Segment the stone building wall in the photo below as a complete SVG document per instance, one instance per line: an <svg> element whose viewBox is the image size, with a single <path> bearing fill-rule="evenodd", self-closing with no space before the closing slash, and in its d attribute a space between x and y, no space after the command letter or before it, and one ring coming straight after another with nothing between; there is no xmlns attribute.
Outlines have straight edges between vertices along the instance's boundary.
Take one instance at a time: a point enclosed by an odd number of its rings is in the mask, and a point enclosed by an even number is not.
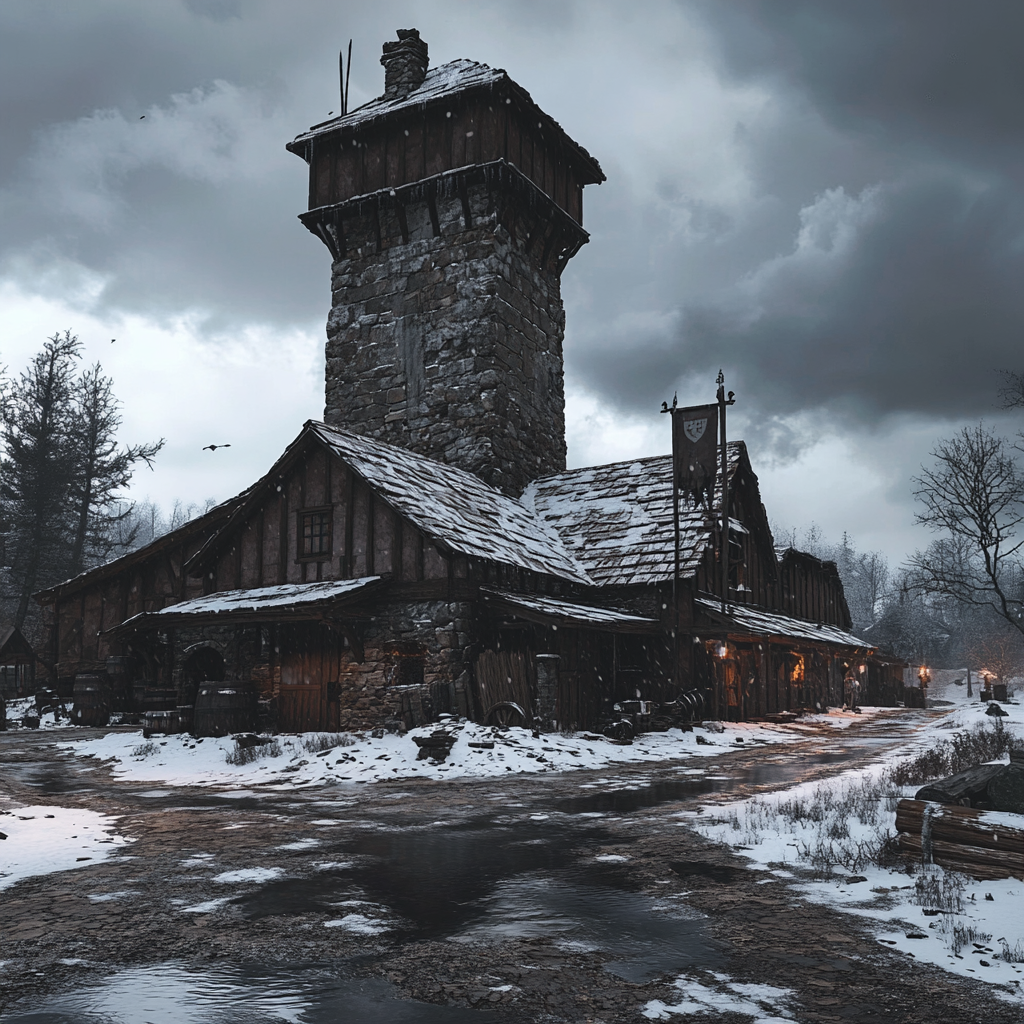
<svg viewBox="0 0 1024 1024"><path fill-rule="evenodd" d="M519 495L529 480L565 469L563 361L564 315L557 272L540 266L537 252L526 254L526 238L515 238L498 219L493 192L475 185L462 194L414 201L401 207L405 225L399 222L399 208L372 210L345 221L346 255L333 264L332 309L327 325L325 421L426 455L470 471L508 493Z"/></svg>
<svg viewBox="0 0 1024 1024"><path fill-rule="evenodd" d="M406 729L431 722L441 710L464 716L471 712L470 671L476 633L473 606L467 602L417 601L384 605L365 630L361 662L350 649L342 653L336 698L339 711L338 729L351 731L377 727L398 720ZM271 627L207 625L177 630L174 639L174 668L172 680L182 702L193 703L196 687L188 684L185 667L189 653L199 647L209 647L223 657L225 682L251 683L263 697L276 697L281 687L279 659L273 656Z"/></svg>
<svg viewBox="0 0 1024 1024"><path fill-rule="evenodd" d="M372 623L364 639L364 660L358 664L350 651L344 656L340 695L340 729L348 731L368 728L399 720L406 729L431 721L438 712L445 711L464 716L470 713L472 700L469 690L470 670L475 632L472 606L467 603L418 602L387 607ZM422 682L410 682L407 672L411 666L417 672L422 667Z"/></svg>

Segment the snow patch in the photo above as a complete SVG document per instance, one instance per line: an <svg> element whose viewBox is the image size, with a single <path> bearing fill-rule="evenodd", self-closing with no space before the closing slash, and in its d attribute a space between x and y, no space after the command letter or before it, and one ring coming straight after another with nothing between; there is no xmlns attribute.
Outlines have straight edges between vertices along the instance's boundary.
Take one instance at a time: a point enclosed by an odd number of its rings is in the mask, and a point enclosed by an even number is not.
<svg viewBox="0 0 1024 1024"><path fill-rule="evenodd" d="M341 918L324 922L324 927L331 928L337 928L357 934L368 935L380 934L389 930L380 922L359 913L350 913Z"/></svg>
<svg viewBox="0 0 1024 1024"><path fill-rule="evenodd" d="M116 831L117 817L82 809L53 806L22 806L0 813L0 831L8 836L0 851L0 890L29 877L90 866L106 860L115 852L135 840Z"/></svg>
<svg viewBox="0 0 1024 1024"><path fill-rule="evenodd" d="M731 981L726 975L716 973L711 975L718 983L714 988L688 976L680 976L674 984L681 994L678 1003L668 1004L661 1000L650 1000L642 1010L643 1016L655 1020L665 1020L674 1015L715 1014L733 1013L752 1018L756 1024L790 1024L794 1019L788 1010L793 997L792 990L761 984L744 984Z"/></svg>
<svg viewBox="0 0 1024 1024"><path fill-rule="evenodd" d="M251 882L260 883L272 881L284 875L283 869L277 867L269 868L258 867L240 869L224 872L213 877L211 881L224 884L234 884Z"/></svg>

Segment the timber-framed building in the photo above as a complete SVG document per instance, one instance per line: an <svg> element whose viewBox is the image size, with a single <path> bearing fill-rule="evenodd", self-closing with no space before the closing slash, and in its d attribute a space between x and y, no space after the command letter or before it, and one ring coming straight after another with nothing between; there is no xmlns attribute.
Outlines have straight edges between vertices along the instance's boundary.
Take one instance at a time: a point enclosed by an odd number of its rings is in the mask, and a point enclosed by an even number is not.
<svg viewBox="0 0 1024 1024"><path fill-rule="evenodd" d="M328 320L324 422L309 421L264 477L238 496L134 553L37 595L48 612L51 662L58 686L67 693L77 674L117 673L125 685L173 688L187 705L203 682L224 680L254 688L282 731L420 725L447 711L482 720L498 705L515 705L543 728L594 728L622 700L671 702L684 690L703 694L705 717L741 719L842 702L843 674L871 649L850 633L850 618L836 566L791 550L777 555L745 445L728 445L730 525L728 593L723 595L717 522L701 509L683 510L678 600L673 601L672 459L657 457L566 471L560 273L588 238L583 226L583 189L604 179L600 166L504 72L465 60L428 70L427 46L412 29L384 47L385 93L381 98L303 133L287 147L309 163L309 210L299 218L326 246L332 258L332 308Z"/></svg>

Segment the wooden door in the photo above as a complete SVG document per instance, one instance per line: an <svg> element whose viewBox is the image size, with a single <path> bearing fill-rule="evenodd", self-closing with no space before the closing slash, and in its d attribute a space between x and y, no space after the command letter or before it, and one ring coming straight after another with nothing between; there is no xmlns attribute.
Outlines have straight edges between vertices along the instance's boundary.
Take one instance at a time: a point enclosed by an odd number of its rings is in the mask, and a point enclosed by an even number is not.
<svg viewBox="0 0 1024 1024"><path fill-rule="evenodd" d="M523 709L528 721L532 720L534 702L533 698L534 686L532 656L527 652L486 650L476 658L474 670L480 713L485 719L489 710L499 703L513 702Z"/></svg>
<svg viewBox="0 0 1024 1024"><path fill-rule="evenodd" d="M281 731L290 732L307 732L326 728L323 687L319 684L286 684L282 682L278 704L278 726Z"/></svg>
<svg viewBox="0 0 1024 1024"><path fill-rule="evenodd" d="M281 681L278 698L278 725L281 730L290 732L326 730L337 724L338 685L342 642L338 633L319 623L308 623L282 628L280 637L281 651ZM328 699L329 693L334 698L332 707Z"/></svg>

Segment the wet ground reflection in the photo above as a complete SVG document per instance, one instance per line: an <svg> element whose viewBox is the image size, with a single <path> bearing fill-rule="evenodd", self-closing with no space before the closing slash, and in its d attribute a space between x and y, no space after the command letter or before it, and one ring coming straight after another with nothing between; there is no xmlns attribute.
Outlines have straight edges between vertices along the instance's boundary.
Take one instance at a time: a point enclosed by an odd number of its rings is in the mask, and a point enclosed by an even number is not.
<svg viewBox="0 0 1024 1024"><path fill-rule="evenodd" d="M496 1019L493 1013L399 999L392 984L382 980L345 978L321 966L306 964L268 970L250 967L216 967L193 971L181 964L165 963L116 973L99 982L62 995L44 998L34 1010L5 1016L5 1024L243 1024L338 1024L379 1024L383 1021L407 1024L468 1024ZM501 1019L514 1021L521 1019L504 1013Z"/></svg>

